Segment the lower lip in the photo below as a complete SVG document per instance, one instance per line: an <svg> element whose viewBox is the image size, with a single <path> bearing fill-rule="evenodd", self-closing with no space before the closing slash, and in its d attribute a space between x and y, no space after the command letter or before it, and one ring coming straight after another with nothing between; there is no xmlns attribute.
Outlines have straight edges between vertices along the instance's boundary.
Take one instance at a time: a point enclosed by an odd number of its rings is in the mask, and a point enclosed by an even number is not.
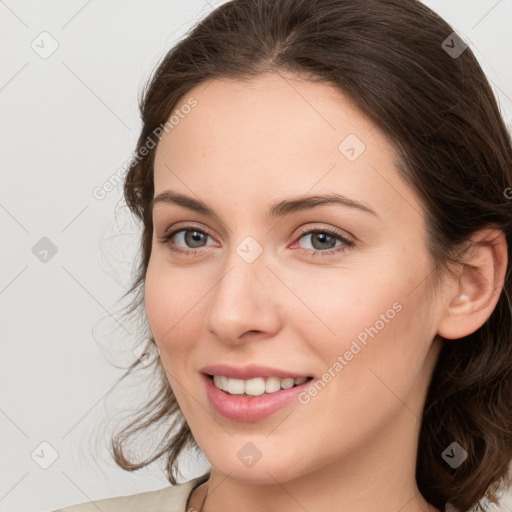
<svg viewBox="0 0 512 512"><path fill-rule="evenodd" d="M212 378L202 373L205 384L208 398L215 411L219 414L231 420L250 422L260 420L266 418L275 412L298 400L298 396L314 379L309 380L292 388L286 389L271 393L252 397L240 395L232 395L216 387Z"/></svg>

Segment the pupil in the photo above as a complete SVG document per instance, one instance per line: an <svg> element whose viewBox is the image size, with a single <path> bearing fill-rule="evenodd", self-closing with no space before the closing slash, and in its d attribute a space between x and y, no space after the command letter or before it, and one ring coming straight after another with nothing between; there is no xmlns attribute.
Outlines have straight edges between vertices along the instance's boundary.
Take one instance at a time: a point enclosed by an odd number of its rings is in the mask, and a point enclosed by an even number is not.
<svg viewBox="0 0 512 512"><path fill-rule="evenodd" d="M317 232L316 237L320 239L320 247L318 248L326 248L322 246L329 242L330 241L328 240L334 238L330 235L325 233L318 233ZM314 237L313 240L315 239ZM326 241L327 238L327 243Z"/></svg>
<svg viewBox="0 0 512 512"><path fill-rule="evenodd" d="M196 242L201 242L201 238L203 237L203 234L197 231L190 231L191 235L187 235L187 244L193 247L195 247Z"/></svg>

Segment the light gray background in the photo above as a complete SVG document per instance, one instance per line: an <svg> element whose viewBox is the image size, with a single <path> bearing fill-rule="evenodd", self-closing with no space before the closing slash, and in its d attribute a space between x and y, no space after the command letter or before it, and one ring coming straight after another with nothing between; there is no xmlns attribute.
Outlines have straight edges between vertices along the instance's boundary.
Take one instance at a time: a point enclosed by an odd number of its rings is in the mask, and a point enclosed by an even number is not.
<svg viewBox="0 0 512 512"><path fill-rule="evenodd" d="M221 3L200 0L140 2L125 0L0 1L0 46L2 69L0 80L2 179L0 191L0 219L3 233L0 296L2 316L1 400L0 405L1 457L0 511L44 511L88 500L152 490L169 485L158 466L131 474L116 467L104 450L111 414L144 399L144 386L110 390L121 373L110 364L127 362L136 343L134 325L116 323L120 320L119 300L127 286L137 247L138 231L122 206L120 185L99 201L92 192L116 174L131 155L140 129L137 102L139 90L160 58L192 25ZM494 87L509 127L512 119L512 0L429 0L424 2L443 16L471 46ZM58 248L56 254L43 263L33 252L33 247L45 236ZM184 480L199 475L208 468L205 458L196 461L185 457ZM512 511L510 496L500 510ZM52 44L59 44L55 52L47 57Z"/></svg>

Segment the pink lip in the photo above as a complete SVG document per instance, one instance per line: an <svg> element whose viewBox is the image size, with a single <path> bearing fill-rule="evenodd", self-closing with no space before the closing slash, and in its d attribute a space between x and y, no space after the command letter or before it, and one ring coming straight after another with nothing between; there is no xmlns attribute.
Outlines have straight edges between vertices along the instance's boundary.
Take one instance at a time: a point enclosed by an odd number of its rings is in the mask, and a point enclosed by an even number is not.
<svg viewBox="0 0 512 512"><path fill-rule="evenodd" d="M215 412L229 419L238 421L249 422L257 421L265 418L295 401L298 401L298 395L308 386L315 381L313 378L297 386L287 389L282 389L276 392L253 397L241 395L232 395L218 388L214 385L213 378L203 373L201 376L205 384L207 396ZM219 373L215 372L216 375L223 375L223 372Z"/></svg>
<svg viewBox="0 0 512 512"><path fill-rule="evenodd" d="M275 376L281 378L291 377L294 378L307 377L312 376L307 374L299 374L293 371L274 368L266 366L251 365L243 367L236 367L225 364L217 364L203 367L200 371L205 374L224 376L232 378L236 378L245 380L257 377L268 377Z"/></svg>

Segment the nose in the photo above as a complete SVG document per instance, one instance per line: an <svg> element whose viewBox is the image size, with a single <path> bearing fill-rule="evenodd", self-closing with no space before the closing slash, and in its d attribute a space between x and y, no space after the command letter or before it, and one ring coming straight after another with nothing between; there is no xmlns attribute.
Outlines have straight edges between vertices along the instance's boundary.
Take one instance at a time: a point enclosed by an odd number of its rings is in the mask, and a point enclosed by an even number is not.
<svg viewBox="0 0 512 512"><path fill-rule="evenodd" d="M267 267L263 254L251 263L245 261L235 252L227 265L223 275L214 287L210 295L210 303L207 315L207 329L224 343L235 345L241 344L250 339L259 339L273 336L278 330L280 326L280 315L279 296L276 292L276 287L282 285L271 270Z"/></svg>

